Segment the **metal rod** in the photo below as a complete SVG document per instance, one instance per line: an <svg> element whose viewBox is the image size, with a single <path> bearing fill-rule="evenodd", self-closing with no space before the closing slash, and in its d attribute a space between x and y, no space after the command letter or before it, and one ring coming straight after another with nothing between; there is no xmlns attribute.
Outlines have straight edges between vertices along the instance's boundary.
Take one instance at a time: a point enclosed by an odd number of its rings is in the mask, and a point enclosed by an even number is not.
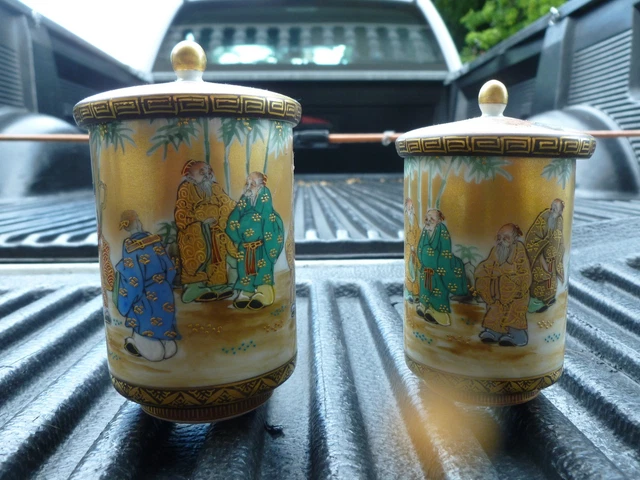
<svg viewBox="0 0 640 480"><path fill-rule="evenodd" d="M70 142L85 143L89 141L89 136L86 134L0 134L0 141L31 141L54 142ZM328 134L328 143L333 144L362 143L380 143L384 141L395 141L402 133L385 134L369 133L356 133L352 134ZM597 130L593 131L584 132L598 138L640 137L640 130L626 130L618 131Z"/></svg>
<svg viewBox="0 0 640 480"><path fill-rule="evenodd" d="M55 142L68 142L87 143L89 140L89 135L85 134L0 134L0 141L32 141Z"/></svg>
<svg viewBox="0 0 640 480"><path fill-rule="evenodd" d="M356 143L380 143L386 139L394 141L403 134L401 133L396 133L388 135L371 133L373 134L329 134L329 143L333 144Z"/></svg>
<svg viewBox="0 0 640 480"><path fill-rule="evenodd" d="M586 133L598 138L610 138L631 137L635 137L640 136L640 130L630 130L616 131L598 130L593 131L586 131Z"/></svg>

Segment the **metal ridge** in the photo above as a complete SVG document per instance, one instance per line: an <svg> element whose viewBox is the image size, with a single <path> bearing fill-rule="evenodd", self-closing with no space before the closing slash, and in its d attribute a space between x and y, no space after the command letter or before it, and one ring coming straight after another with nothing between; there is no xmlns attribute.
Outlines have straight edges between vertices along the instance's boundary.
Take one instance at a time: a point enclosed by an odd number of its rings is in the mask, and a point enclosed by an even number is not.
<svg viewBox="0 0 640 480"><path fill-rule="evenodd" d="M402 324L403 261L395 260L297 261L298 364L292 377L278 388L266 405L243 417L214 425L174 425L148 417L112 389L106 367L97 264L38 265L0 266L0 325L8 321L14 325L11 345L0 344L0 426L0 478L275 478L503 478L637 478L640 474L640 415L636 406L640 393L640 305L640 238L632 233L640 230L640 218L624 218L607 222L587 223L574 227L565 372L558 383L524 405L502 408L475 407L444 401L409 371L404 358ZM72 302L61 301L76 291L83 292Z"/></svg>
<svg viewBox="0 0 640 480"><path fill-rule="evenodd" d="M299 259L364 258L399 258L403 256L404 221L402 209L403 201L403 177L398 174L367 174L363 175L302 175L296 177L294 206L296 253ZM97 241L94 197L90 191L71 194L3 201L0 216L0 262L93 261L97 260ZM598 199L577 197L575 203L574 226L640 216L640 199Z"/></svg>

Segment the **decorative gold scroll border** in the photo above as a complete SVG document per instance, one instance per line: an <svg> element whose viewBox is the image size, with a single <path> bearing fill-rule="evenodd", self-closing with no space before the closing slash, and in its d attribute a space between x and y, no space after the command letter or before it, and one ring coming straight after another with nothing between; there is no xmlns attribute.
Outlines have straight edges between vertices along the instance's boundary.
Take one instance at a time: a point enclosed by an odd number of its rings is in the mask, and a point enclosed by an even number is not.
<svg viewBox="0 0 640 480"><path fill-rule="evenodd" d="M469 135L467 136L444 136L417 138L401 138L396 141L396 148L399 155L403 157L418 155L457 155L539 157L550 158L590 158L596 148L596 142L593 137L584 135L546 136L505 136Z"/></svg>
<svg viewBox="0 0 640 480"><path fill-rule="evenodd" d="M301 116L301 107L299 103L287 97L275 96L271 97L246 95L220 94L170 94L117 98L85 103L80 103L74 107L74 117L78 125L85 127L89 125L120 120L131 120L164 117L199 117L203 116L244 117L254 117L291 122L295 125L299 123Z"/></svg>
<svg viewBox="0 0 640 480"><path fill-rule="evenodd" d="M563 367L551 372L538 376L514 380L498 379L484 379L449 373L429 367L414 360L405 353L406 362L411 371L427 381L445 389L461 392L479 394L504 395L522 394L528 392L534 392L552 385L559 379L563 371Z"/></svg>
<svg viewBox="0 0 640 480"><path fill-rule="evenodd" d="M157 388L134 385L111 375L113 386L123 396L137 403L147 406L177 408L206 407L224 405L245 401L255 396L261 395L274 389L286 381L292 374L295 368L296 356L283 365L271 371L249 379L238 382L206 387L164 388Z"/></svg>

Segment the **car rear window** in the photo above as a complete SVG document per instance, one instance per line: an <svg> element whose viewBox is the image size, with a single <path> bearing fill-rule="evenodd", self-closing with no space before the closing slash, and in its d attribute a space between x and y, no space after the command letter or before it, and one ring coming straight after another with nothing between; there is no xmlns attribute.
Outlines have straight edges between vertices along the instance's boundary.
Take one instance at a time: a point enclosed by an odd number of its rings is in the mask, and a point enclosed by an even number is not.
<svg viewBox="0 0 640 480"><path fill-rule="evenodd" d="M209 63L226 70L259 64L263 69L327 68L332 69L442 69L445 62L435 37L425 18L415 5L394 2L352 2L358 5L332 3L320 6L282 5L249 7L244 1L221 5L215 2L192 2L184 5L166 34L154 67L155 72L170 72L169 52L177 42L187 39L198 41L205 49Z"/></svg>

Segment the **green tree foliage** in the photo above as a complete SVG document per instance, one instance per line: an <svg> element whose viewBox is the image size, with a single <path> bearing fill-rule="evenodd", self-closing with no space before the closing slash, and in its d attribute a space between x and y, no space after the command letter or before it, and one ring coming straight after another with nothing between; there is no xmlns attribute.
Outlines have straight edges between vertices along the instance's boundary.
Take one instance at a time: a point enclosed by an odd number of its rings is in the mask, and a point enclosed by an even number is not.
<svg viewBox="0 0 640 480"><path fill-rule="evenodd" d="M450 31L459 50L463 61L470 61L549 12L551 7L559 7L567 0L457 0L453 2L446 0L435 0L434 2Z"/></svg>
<svg viewBox="0 0 640 480"><path fill-rule="evenodd" d="M469 31L465 25L461 22L461 18L465 16L468 12L480 10L483 6L486 0L432 0L447 27L458 50L461 51L465 45L465 38Z"/></svg>

